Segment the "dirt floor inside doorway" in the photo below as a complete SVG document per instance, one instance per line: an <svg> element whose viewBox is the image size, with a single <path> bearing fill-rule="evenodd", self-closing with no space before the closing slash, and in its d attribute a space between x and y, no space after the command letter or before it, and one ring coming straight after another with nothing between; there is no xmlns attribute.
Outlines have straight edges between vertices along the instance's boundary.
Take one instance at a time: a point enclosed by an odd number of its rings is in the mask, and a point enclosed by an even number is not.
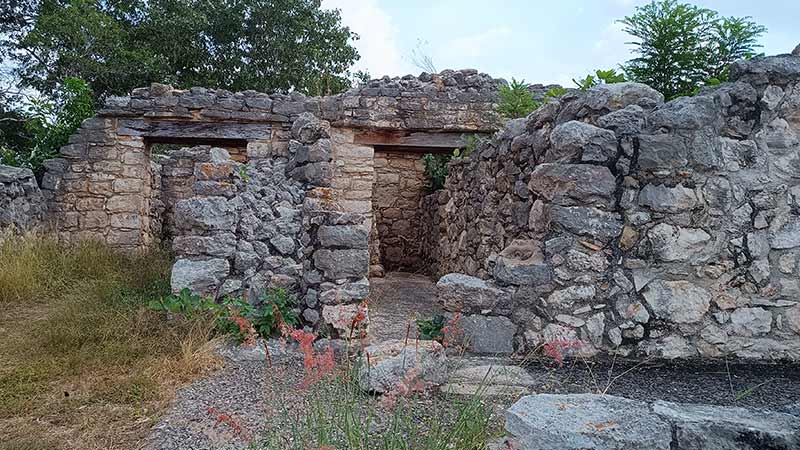
<svg viewBox="0 0 800 450"><path fill-rule="evenodd" d="M370 280L371 287L370 298L370 341L381 341L389 339L403 339L407 336L412 339L417 337L416 319L426 319L442 312L437 296L435 281L428 276L403 272L388 272L384 278L374 278Z"/></svg>

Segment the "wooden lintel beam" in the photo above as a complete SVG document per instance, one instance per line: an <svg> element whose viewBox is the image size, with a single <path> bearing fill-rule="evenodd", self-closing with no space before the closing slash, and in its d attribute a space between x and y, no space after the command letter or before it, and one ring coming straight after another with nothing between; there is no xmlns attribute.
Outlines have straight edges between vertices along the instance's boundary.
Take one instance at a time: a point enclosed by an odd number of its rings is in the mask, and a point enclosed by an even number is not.
<svg viewBox="0 0 800 450"><path fill-rule="evenodd" d="M429 148L446 148L451 149L465 147L467 136L474 133L452 132L397 131L393 130L356 130L354 137L354 143L364 145L402 147Z"/></svg>

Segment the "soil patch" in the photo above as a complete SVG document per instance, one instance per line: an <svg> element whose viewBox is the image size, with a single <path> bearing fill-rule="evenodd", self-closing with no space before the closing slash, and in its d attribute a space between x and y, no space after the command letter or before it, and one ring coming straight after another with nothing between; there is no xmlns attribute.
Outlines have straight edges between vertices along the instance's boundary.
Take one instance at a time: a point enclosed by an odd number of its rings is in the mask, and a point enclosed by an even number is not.
<svg viewBox="0 0 800 450"><path fill-rule="evenodd" d="M553 366L552 361L532 360L525 366L537 382L534 391L541 393L586 393L604 391L608 394L645 401L663 400L675 402L709 404L725 406L752 407L774 409L786 404L800 402L800 365L783 364L725 363L702 364L683 362L648 362L618 361L589 361L573 360L565 362L562 367Z"/></svg>

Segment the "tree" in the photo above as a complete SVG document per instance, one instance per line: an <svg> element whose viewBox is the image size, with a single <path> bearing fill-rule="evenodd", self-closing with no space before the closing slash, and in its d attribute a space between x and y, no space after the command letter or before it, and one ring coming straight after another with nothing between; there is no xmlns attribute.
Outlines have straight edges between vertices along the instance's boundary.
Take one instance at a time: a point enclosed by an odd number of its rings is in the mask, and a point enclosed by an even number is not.
<svg viewBox="0 0 800 450"><path fill-rule="evenodd" d="M624 67L626 78L647 84L663 93L667 99L690 94L705 83L713 79L723 81L727 74L727 67L736 60L751 55L758 46L757 40L767 29L753 22L748 18L721 18L716 11L670 0L660 0L636 8L634 14L621 20L625 31L638 40L628 43L635 46L633 52L639 56L627 62Z"/></svg>
<svg viewBox="0 0 800 450"><path fill-rule="evenodd" d="M339 12L320 9L320 0L33 0L26 1L11 0L12 6L0 15L0 55L17 65L16 74L23 83L46 94L55 92L64 78L74 76L86 79L98 97L127 94L135 87L161 82L185 88L195 85L233 90L252 89L269 92L295 90L310 94L320 94L340 91L350 86L348 69L359 57L351 42L359 37L342 25Z"/></svg>
<svg viewBox="0 0 800 450"><path fill-rule="evenodd" d="M37 175L41 174L43 161L55 157L61 147L67 144L70 136L76 131L84 120L94 115L94 99L88 84L79 78L70 77L64 80L59 90L55 92L54 100L31 98L28 111L11 110L6 113L6 118L13 118L9 123L16 124L16 128L4 135L0 133L0 163L31 168ZM0 131L7 131L1 127Z"/></svg>

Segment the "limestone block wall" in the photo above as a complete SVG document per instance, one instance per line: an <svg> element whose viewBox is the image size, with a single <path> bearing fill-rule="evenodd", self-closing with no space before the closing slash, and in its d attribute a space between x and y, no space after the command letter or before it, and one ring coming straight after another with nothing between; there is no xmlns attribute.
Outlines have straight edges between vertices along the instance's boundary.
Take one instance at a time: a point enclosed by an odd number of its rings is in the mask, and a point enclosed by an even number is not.
<svg viewBox="0 0 800 450"><path fill-rule="evenodd" d="M443 291L459 301L450 301L451 309L462 309L469 322L482 323L508 318L516 329L515 350L532 349L547 342L569 343L567 351L590 355L601 352L669 358L726 357L799 360L800 352L800 296L798 270L800 232L800 56L783 55L738 62L731 68L732 81L664 104L660 94L645 86L631 83L605 85L546 104L528 117L512 122L470 157L451 164L446 191L423 201L433 209L425 214L432 250L425 255L441 273L459 272L488 280L452 277L440 281ZM478 304L480 298L494 298L495 302Z"/></svg>
<svg viewBox="0 0 800 450"><path fill-rule="evenodd" d="M373 211L379 246L379 260L385 270L401 270L414 272L424 270L421 258L421 230L420 201L425 192L427 181L425 177L421 154L401 149L383 150L376 151L374 160L375 182L371 195Z"/></svg>
<svg viewBox="0 0 800 450"><path fill-rule="evenodd" d="M154 240L150 230L150 216L151 200L157 194L153 191L151 167L143 139L135 136L121 136L116 133L117 119L98 117L85 121L77 133L70 138L70 143L61 149L60 157L46 162L47 171L42 181L42 190L48 203L48 218L63 239L67 240L86 239L100 240L121 248L141 248Z"/></svg>
<svg viewBox="0 0 800 450"><path fill-rule="evenodd" d="M44 218L45 206L44 199L32 171L28 169L0 165L0 230L11 229L18 232L24 232L38 227Z"/></svg>

